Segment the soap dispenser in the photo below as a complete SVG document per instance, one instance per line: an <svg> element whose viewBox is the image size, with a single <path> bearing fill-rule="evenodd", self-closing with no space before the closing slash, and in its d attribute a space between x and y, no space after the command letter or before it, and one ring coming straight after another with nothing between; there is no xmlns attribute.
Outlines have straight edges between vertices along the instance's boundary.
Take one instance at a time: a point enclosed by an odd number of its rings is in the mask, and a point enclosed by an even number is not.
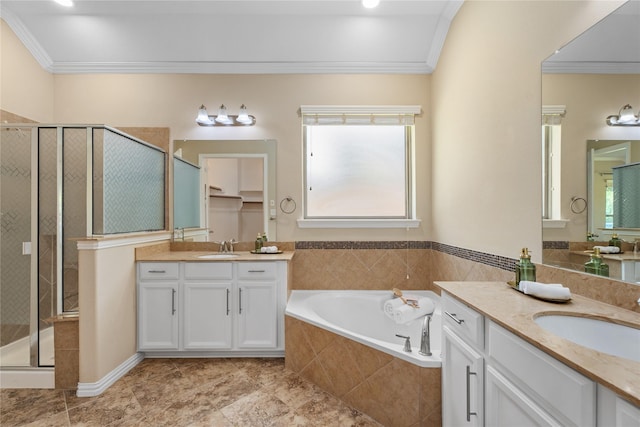
<svg viewBox="0 0 640 427"><path fill-rule="evenodd" d="M260 253L263 245L263 241L262 237L260 233L258 233L255 242L255 251L256 253Z"/></svg>
<svg viewBox="0 0 640 427"><path fill-rule="evenodd" d="M609 246L614 246L619 248L620 249L619 253L622 253L622 241L618 236L616 233L614 233L609 241Z"/></svg>
<svg viewBox="0 0 640 427"><path fill-rule="evenodd" d="M530 281L536 281L536 276L535 265L530 261L531 257L528 251L528 248L522 248L520 259L516 264L516 280L515 280L517 289L520 289L519 283L523 280Z"/></svg>
<svg viewBox="0 0 640 427"><path fill-rule="evenodd" d="M584 267L586 273L594 274L602 276L609 277L609 268L608 264L604 263L601 256L599 248L594 248L594 251L592 255L590 261L586 262Z"/></svg>

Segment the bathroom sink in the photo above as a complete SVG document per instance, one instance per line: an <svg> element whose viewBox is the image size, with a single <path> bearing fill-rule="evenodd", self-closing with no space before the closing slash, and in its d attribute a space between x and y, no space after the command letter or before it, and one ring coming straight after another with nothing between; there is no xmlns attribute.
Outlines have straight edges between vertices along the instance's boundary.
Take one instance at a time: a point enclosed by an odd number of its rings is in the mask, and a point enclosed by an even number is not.
<svg viewBox="0 0 640 427"><path fill-rule="evenodd" d="M234 258L238 256L237 254L225 253L221 253L217 254L210 254L198 256L197 258L202 259L225 259Z"/></svg>
<svg viewBox="0 0 640 427"><path fill-rule="evenodd" d="M535 322L545 330L574 343L603 353L640 362L640 329L611 322L605 320L567 315L552 314L536 317Z"/></svg>

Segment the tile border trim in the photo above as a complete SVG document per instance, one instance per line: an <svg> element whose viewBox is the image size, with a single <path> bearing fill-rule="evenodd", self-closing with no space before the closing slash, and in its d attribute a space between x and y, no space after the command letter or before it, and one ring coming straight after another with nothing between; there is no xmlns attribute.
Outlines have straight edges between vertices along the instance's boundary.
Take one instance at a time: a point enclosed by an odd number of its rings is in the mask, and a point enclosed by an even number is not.
<svg viewBox="0 0 640 427"><path fill-rule="evenodd" d="M347 250L378 249L430 249L460 258L508 271L514 271L514 264L518 261L515 259L501 256L472 250L430 241L295 241L295 250L311 250L315 249L326 250L338 249Z"/></svg>

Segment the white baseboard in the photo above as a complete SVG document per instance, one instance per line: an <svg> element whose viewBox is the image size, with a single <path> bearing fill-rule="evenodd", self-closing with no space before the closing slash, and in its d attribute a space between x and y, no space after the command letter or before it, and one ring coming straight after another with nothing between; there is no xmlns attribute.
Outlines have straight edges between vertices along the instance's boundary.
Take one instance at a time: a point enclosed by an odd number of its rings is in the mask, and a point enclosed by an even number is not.
<svg viewBox="0 0 640 427"><path fill-rule="evenodd" d="M126 360L100 380L94 383L85 383L79 382L76 395L79 397L92 397L100 395L102 393L114 383L144 359L144 353L136 353Z"/></svg>
<svg viewBox="0 0 640 427"><path fill-rule="evenodd" d="M53 368L27 368L23 369L4 369L0 370L0 388L4 389L15 388L53 389L55 388L55 376Z"/></svg>

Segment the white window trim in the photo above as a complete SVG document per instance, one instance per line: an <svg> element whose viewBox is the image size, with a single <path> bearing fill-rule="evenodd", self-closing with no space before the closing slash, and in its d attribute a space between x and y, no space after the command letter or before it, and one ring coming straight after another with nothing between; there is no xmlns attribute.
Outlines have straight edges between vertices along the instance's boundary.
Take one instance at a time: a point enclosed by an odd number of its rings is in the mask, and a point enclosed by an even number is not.
<svg viewBox="0 0 640 427"><path fill-rule="evenodd" d="M399 105L383 106L353 105L302 105L300 108L300 114L328 114L332 115L345 114L408 114L419 115L422 110L420 105L411 105L403 106Z"/></svg>
<svg viewBox="0 0 640 427"><path fill-rule="evenodd" d="M374 229L393 228L403 228L407 229L412 228L419 228L421 223L421 219L298 219L297 224L299 228L370 228Z"/></svg>
<svg viewBox="0 0 640 427"><path fill-rule="evenodd" d="M320 229L333 228L369 228L373 229L396 228L420 228L421 220L416 218L416 209L415 150L415 134L413 134L414 141L411 145L411 177L412 183L410 196L413 201L410 214L411 218L405 219L311 219L300 218L296 221L299 228L316 228ZM378 106L360 105L302 105L299 110L300 116L317 114L322 115L359 115L374 114L395 115L420 115L423 108L419 105L382 105Z"/></svg>

